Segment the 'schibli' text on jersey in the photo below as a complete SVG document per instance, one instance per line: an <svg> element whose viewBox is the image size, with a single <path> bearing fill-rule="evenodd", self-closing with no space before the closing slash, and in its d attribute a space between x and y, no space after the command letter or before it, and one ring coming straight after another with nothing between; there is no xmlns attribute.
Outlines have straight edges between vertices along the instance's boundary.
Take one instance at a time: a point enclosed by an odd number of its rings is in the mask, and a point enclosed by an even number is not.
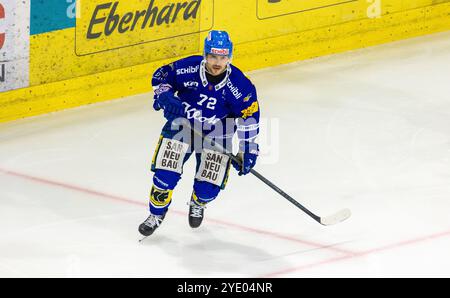
<svg viewBox="0 0 450 298"><path fill-rule="evenodd" d="M226 70L227 74L224 80L216 85L212 85L207 81L204 73L205 69L205 62L201 56L193 56L179 60L171 64L167 68L167 72L162 71L164 74L164 83L171 84L175 91L178 91L178 96L182 99L188 119L194 120L213 125L225 118L237 118L241 117L242 111L241 105L245 105L247 100L256 101L256 91L252 83L244 76L240 70L235 67L230 65Z"/></svg>

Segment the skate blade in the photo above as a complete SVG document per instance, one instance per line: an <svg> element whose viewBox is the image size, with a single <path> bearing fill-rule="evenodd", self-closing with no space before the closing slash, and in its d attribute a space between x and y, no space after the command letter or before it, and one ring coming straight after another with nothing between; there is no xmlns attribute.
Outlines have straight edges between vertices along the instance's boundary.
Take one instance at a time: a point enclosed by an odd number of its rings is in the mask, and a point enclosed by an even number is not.
<svg viewBox="0 0 450 298"><path fill-rule="evenodd" d="M139 240L140 245L141 244L142 244L144 240L148 238L148 236L146 236L142 238Z"/></svg>

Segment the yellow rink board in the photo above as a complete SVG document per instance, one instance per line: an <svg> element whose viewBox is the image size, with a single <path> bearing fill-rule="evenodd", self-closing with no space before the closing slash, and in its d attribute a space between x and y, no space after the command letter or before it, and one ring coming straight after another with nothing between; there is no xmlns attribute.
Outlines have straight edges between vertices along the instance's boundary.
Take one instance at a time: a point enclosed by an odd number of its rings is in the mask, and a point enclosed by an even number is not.
<svg viewBox="0 0 450 298"><path fill-rule="evenodd" d="M92 0L86 6L82 6L82 17L77 20L77 27L31 36L30 87L0 94L0 122L3 122L150 91L151 74L157 67L186 55L201 53L206 30L213 28L229 30L236 47L232 62L245 71L252 70L370 46L412 37L443 31L450 30L450 2L441 0L402 1L398 0L361 0L353 1L333 0L305 1L281 0L279 7L262 0L218 0L202 1L196 18L174 19L175 6L169 21L183 22L181 28L163 31L165 19L161 18L162 27L150 34L139 25L145 22L144 13L138 18L129 17L130 22L122 24L123 34L118 31L119 26L107 37L103 30L102 18L107 19L112 5L97 10L96 23L89 28L96 5L106 1ZM144 11L149 0L138 0L131 5L117 6L115 10L123 16L132 11ZM194 15L194 0L186 16ZM90 39L85 37L90 28L91 37L102 33L99 37ZM184 7L180 5L178 16L182 15ZM239 3L239 8L230 7L232 3ZM235 19L244 20L237 25ZM131 30L134 20L136 26Z"/></svg>

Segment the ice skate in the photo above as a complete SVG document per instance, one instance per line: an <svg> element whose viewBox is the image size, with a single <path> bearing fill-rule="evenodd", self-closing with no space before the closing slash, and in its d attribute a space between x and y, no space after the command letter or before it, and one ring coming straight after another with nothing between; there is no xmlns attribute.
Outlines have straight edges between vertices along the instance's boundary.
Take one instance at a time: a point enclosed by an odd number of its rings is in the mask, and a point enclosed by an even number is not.
<svg viewBox="0 0 450 298"><path fill-rule="evenodd" d="M150 214L146 220L139 226L139 231L142 235L147 237L153 234L154 231L159 227L163 220L165 216L165 212L163 215L158 215Z"/></svg>

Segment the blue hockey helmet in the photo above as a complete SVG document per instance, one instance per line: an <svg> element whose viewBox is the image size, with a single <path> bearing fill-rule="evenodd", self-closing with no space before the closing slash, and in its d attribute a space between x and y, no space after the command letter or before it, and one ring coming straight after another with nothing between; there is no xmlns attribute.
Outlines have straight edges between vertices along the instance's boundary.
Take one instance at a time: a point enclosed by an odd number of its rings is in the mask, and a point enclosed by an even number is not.
<svg viewBox="0 0 450 298"><path fill-rule="evenodd" d="M204 57L208 54L227 56L231 58L232 57L233 45L227 32L223 31L211 30L205 40L204 51Z"/></svg>

